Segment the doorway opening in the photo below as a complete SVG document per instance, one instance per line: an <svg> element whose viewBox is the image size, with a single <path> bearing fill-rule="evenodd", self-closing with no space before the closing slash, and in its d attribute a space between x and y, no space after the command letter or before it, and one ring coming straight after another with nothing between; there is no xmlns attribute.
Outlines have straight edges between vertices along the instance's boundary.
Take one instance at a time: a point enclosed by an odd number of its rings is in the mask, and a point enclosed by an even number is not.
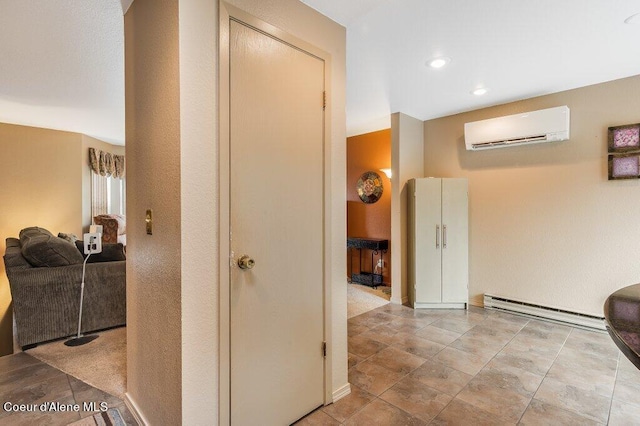
<svg viewBox="0 0 640 426"><path fill-rule="evenodd" d="M388 303L391 296L391 218L391 128L347 138L347 252L348 318L355 316Z"/></svg>

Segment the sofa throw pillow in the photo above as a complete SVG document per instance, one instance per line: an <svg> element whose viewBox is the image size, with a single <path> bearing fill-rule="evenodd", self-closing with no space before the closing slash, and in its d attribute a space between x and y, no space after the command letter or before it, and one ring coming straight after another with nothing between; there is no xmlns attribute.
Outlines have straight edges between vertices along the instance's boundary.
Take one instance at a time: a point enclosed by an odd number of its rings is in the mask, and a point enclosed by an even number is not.
<svg viewBox="0 0 640 426"><path fill-rule="evenodd" d="M114 227L115 231L117 235L121 235L126 234L126 218L124 215L116 214L102 214L94 217L94 221L97 225L110 226ZM111 224L107 223L112 220Z"/></svg>
<svg viewBox="0 0 640 426"><path fill-rule="evenodd" d="M102 226L102 243L121 243L126 246L126 219L125 215L111 214L94 216L93 220L94 224Z"/></svg>
<svg viewBox="0 0 640 426"><path fill-rule="evenodd" d="M102 246L102 253L92 254L87 261L87 263L105 262L116 261L121 261L126 260L126 257L123 244L118 243L114 244L108 243L104 243ZM85 257L84 252L83 241L81 240L76 241L76 245L82 256Z"/></svg>
<svg viewBox="0 0 640 426"><path fill-rule="evenodd" d="M36 267L51 267L64 266L81 263L83 262L83 258L78 252L74 245L63 239L55 236L45 229L37 227L31 227L21 230L19 236L22 254L27 261L32 265Z"/></svg>
<svg viewBox="0 0 640 426"><path fill-rule="evenodd" d="M78 240L78 238L75 234L71 233L58 233L58 237L68 241L73 244Z"/></svg>

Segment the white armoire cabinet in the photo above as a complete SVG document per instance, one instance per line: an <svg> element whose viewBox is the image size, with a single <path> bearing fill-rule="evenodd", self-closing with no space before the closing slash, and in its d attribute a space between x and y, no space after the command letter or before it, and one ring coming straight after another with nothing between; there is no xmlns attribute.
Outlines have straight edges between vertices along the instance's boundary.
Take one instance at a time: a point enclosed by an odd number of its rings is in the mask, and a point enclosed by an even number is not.
<svg viewBox="0 0 640 426"><path fill-rule="evenodd" d="M466 308L468 300L468 184L465 178L422 178L408 180L408 222L407 226L408 242L408 291L411 304L415 308Z"/></svg>

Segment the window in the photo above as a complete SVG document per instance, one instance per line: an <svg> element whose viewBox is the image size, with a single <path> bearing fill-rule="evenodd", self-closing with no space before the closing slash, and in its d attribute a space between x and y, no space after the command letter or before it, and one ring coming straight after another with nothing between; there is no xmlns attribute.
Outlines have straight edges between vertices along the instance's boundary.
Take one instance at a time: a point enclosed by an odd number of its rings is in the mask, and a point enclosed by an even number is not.
<svg viewBox="0 0 640 426"><path fill-rule="evenodd" d="M89 163L91 170L91 213L92 217L103 214L119 214L124 215L126 210L126 184L124 176L125 158L121 155L113 155L107 152L101 151L93 148L89 148Z"/></svg>
<svg viewBox="0 0 640 426"><path fill-rule="evenodd" d="M92 217L102 214L119 214L124 215L126 210L126 183L124 179L103 176L93 173L91 174L92 184L91 213Z"/></svg>

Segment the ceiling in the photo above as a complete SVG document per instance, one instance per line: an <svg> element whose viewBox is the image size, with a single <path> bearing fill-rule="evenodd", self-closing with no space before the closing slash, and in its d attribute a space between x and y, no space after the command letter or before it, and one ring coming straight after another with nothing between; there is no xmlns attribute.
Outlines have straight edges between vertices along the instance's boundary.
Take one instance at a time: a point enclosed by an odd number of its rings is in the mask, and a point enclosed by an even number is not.
<svg viewBox="0 0 640 426"><path fill-rule="evenodd" d="M111 143L124 144L124 43L123 4L118 0L0 0L0 122L79 132Z"/></svg>
<svg viewBox="0 0 640 426"><path fill-rule="evenodd" d="M422 120L640 74L640 16L636 24L624 24L625 19L640 12L640 0L562 0L517 1L513 0L302 0L347 28L347 134L353 135L390 127L389 113L402 112ZM134 0L0 0L0 122L19 124L78 132L112 143L124 144L124 57L123 13ZM451 57L450 63L442 69L432 69L425 65L427 60L437 56ZM470 92L481 85L490 89L483 97L474 96Z"/></svg>
<svg viewBox="0 0 640 426"><path fill-rule="evenodd" d="M640 0L617 0L613 2L598 0L538 0L534 1L494 0L472 1L452 0L301 0L347 28L347 134L353 135L390 127L389 113L400 112L424 120L640 74L640 15L634 24L624 24L625 19L640 12ZM426 61L437 56L451 57L450 64L440 69L433 69L425 65ZM484 96L473 96L470 91L479 87L489 88Z"/></svg>

